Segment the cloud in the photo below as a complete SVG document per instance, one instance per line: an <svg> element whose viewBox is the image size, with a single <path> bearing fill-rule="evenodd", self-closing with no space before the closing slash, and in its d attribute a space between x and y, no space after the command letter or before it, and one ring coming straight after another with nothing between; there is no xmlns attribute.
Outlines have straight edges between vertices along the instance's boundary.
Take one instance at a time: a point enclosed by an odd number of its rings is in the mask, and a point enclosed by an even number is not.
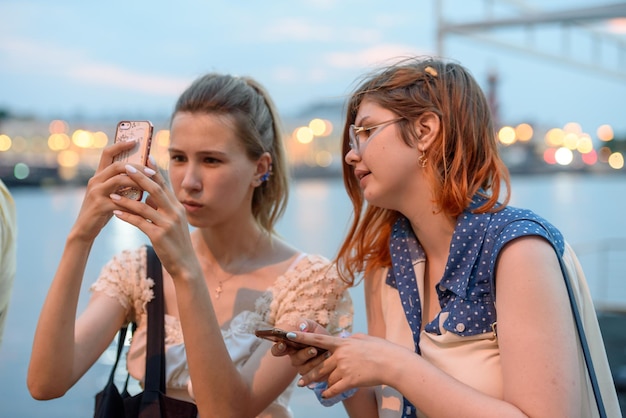
<svg viewBox="0 0 626 418"><path fill-rule="evenodd" d="M380 44L375 46L352 52L333 52L325 55L325 63L331 68L342 69L349 69L370 67L393 60L394 58L417 55L426 55L432 53L422 49L411 46L396 44Z"/></svg>
<svg viewBox="0 0 626 418"><path fill-rule="evenodd" d="M304 3L310 7L315 9L322 10L332 10L338 5L339 1L337 0L307 0L302 3Z"/></svg>
<svg viewBox="0 0 626 418"><path fill-rule="evenodd" d="M322 54L316 64L298 68L295 64L272 68L271 78L277 82L291 84L303 84L320 85L334 80L341 79L342 76L353 77L355 72L365 71L375 66L391 62L398 59L409 56L433 54L431 52L410 46L395 44L381 44L352 52L331 52Z"/></svg>
<svg viewBox="0 0 626 418"><path fill-rule="evenodd" d="M305 20L296 18L291 18L287 19L280 19L273 21L271 25L261 32L265 36L262 36L264 41L278 41L283 42L304 41L327 42L331 41L334 37L334 32L333 28L320 25L311 24Z"/></svg>
<svg viewBox="0 0 626 418"><path fill-rule="evenodd" d="M180 94L192 81L182 78L151 75L139 72L134 72L118 66L105 64L93 64L83 63L70 69L67 75L92 85L117 87L132 91L151 94L152 95L163 95L167 96Z"/></svg>
<svg viewBox="0 0 626 418"><path fill-rule="evenodd" d="M300 42L316 42L326 44L333 44L351 42L359 44L363 44L379 42L384 38L384 30L380 28L362 28L350 27L345 25L333 26L321 25L303 18L285 18L271 21L264 29L260 31L261 35L251 32L250 35L254 41L287 43Z"/></svg>
<svg viewBox="0 0 626 418"><path fill-rule="evenodd" d="M27 71L34 73L50 74L50 72L54 70L58 71L65 66L68 61L74 58L77 54L71 50L44 43L36 42L26 39L11 37L2 37L0 40L0 53L6 57L2 60L4 68L17 72Z"/></svg>
<svg viewBox="0 0 626 418"><path fill-rule="evenodd" d="M117 87L132 91L166 96L177 95L191 82L187 78L160 76L130 70L117 65L92 61L87 58L85 53L79 50L59 47L53 44L32 41L28 39L12 38L0 39L0 54L7 56L3 60L3 66L17 74L22 72L49 77L51 75L73 81L80 81L91 86L102 87Z"/></svg>

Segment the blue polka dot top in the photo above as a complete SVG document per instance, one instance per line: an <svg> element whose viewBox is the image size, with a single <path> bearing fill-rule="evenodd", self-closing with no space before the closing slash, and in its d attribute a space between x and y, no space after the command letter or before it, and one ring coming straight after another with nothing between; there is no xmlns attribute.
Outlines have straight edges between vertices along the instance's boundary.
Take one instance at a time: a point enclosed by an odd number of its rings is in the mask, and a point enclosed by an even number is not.
<svg viewBox="0 0 626 418"><path fill-rule="evenodd" d="M541 236L551 243L560 258L564 253L564 241L562 235L553 225L529 210L516 208L509 206L496 213L474 214L470 211L484 203L484 198L476 195L468 209L459 216L450 245L449 255L443 277L436 286L441 312L450 312L443 325L446 330L461 336L470 336L492 331L491 326L496 321L495 298L495 264L501 249L509 242L517 238L527 236ZM419 353L419 339L422 317L421 304L413 265L425 259L425 254L406 218L402 216L394 224L390 239L391 266L386 279L387 284L398 289L406 316L412 331L416 352ZM426 332L441 335L438 316L424 326Z"/></svg>

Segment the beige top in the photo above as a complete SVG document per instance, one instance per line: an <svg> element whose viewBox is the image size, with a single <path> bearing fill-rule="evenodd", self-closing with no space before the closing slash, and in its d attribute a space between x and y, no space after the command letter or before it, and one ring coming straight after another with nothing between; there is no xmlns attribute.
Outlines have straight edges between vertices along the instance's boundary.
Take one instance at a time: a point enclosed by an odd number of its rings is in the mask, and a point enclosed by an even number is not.
<svg viewBox="0 0 626 418"><path fill-rule="evenodd" d="M254 329L270 327L277 323L286 323L295 327L299 318L310 318L325 326L333 334L351 330L353 317L353 305L345 284L327 259L317 255L300 254L284 274L277 278L273 285L256 302L255 311L243 310L234 314L233 318L221 332L234 365L240 368L260 345L261 340L254 335ZM104 267L98 280L92 285L91 290L103 292L117 299L127 311L127 321L136 321L137 325L127 357L127 366L130 374L140 382L144 380L147 324L146 303L153 298L151 279L146 278L146 253L145 246L135 250L122 252L116 256ZM165 314L166 384L168 395L193 402L188 392L189 375L181 326L179 319ZM259 417L285 418L293 417L288 405L295 384L295 380Z"/></svg>
<svg viewBox="0 0 626 418"><path fill-rule="evenodd" d="M492 332L469 337L463 337L447 331L444 326L440 326L441 336L422 331L420 335L420 348L423 358L458 380L491 396L503 399L502 375L497 338ZM621 417L618 400L614 388L602 338L591 298L582 269L572 249L567 244L563 258L573 287L593 359L595 371L599 381L608 417ZM414 350L412 334L400 301L398 290L386 284L387 271L385 269L378 279L382 281L382 312L386 328L386 339L395 343ZM392 387L380 386L375 388L380 418L397 418L402 416L403 396ZM599 417L587 369L580 343L578 350L582 373L580 379L588 384L582 386L582 417ZM421 301L423 298L424 262L419 262L414 267ZM448 317L443 314L441 319L442 323ZM419 418L425 416L418 411Z"/></svg>
<svg viewBox="0 0 626 418"><path fill-rule="evenodd" d="M17 229L16 210L14 201L10 193L1 179L0 182L0 344L1 344L11 295L16 271L16 249Z"/></svg>

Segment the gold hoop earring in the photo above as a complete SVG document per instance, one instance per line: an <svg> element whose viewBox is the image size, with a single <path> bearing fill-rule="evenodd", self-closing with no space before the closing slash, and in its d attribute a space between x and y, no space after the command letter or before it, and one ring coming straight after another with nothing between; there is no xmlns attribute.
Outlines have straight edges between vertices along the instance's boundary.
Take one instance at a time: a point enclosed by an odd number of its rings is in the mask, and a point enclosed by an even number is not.
<svg viewBox="0 0 626 418"><path fill-rule="evenodd" d="M425 152L421 152L423 153L418 157L418 164L421 168L425 168L428 160L426 156Z"/></svg>

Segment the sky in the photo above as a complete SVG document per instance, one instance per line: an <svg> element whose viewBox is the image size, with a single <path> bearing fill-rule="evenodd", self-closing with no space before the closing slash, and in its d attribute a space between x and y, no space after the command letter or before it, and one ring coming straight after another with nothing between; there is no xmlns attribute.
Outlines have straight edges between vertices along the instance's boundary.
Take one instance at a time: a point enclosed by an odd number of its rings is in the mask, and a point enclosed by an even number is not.
<svg viewBox="0 0 626 418"><path fill-rule="evenodd" d="M255 77L268 89L283 116L296 114L314 103L344 100L362 74L385 61L406 55L437 55L437 4L441 5L446 21L462 23L486 18L484 0L266 0L211 0L198 1L112 0L99 2L62 0L0 0L0 108L18 115L34 115L42 118L105 117L144 115L168 116L177 97L193 79L212 70ZM494 44L494 40L508 40L528 46L528 39L541 51L563 51L563 31L544 26L534 31L510 28L490 33L488 41L462 36L445 36L443 55L465 65L485 89L489 72L498 74L498 96L500 119L509 125L524 122L561 127L568 122L578 122L584 131L593 133L600 124L612 124L616 133L626 137L626 71L621 69L621 77L598 69L591 70ZM626 47L622 47L621 58L617 55L614 42L590 43L590 31L626 44L626 20L613 19L570 31L568 52L572 57L587 62L601 62L606 69L626 68ZM522 11L551 11L609 4L611 0L494 0L494 17L511 17Z"/></svg>

